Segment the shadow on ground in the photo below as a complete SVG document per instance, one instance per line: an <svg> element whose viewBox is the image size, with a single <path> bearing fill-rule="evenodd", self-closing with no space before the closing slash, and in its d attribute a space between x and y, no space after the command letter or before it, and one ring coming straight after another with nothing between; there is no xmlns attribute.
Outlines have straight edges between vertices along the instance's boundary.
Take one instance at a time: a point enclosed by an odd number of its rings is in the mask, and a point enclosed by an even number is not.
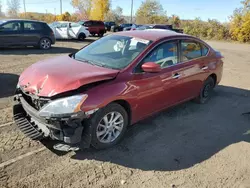
<svg viewBox="0 0 250 188"><path fill-rule="evenodd" d="M0 73L0 98L4 98L6 97L13 96L17 85L19 76L15 74L5 73Z"/></svg>
<svg viewBox="0 0 250 188"><path fill-rule="evenodd" d="M48 50L43 50L31 47L21 47L1 48L0 51L0 55L25 55L42 54L58 54L67 53L67 54L76 52L78 50L77 48L61 47L56 46L52 46L52 48Z"/></svg>
<svg viewBox="0 0 250 188"><path fill-rule="evenodd" d="M160 113L129 128L124 140L117 146L106 150L98 151L91 149L84 151L78 152L71 158L79 160L89 159L114 163L123 166L136 169L147 170L171 171L185 169L191 167L208 159L228 146L232 144L244 141L250 142L250 136L248 131L250 128L250 117L242 115L242 113L250 111L250 99L249 101L250 91L241 89L223 86L218 86L212 99L206 105L199 105L192 102L188 102L168 110Z"/></svg>

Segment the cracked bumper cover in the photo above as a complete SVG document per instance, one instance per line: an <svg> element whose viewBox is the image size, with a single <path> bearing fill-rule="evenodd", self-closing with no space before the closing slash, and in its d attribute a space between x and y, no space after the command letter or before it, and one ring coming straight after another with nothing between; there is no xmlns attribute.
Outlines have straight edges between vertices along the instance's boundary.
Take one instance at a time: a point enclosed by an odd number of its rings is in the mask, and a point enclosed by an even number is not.
<svg viewBox="0 0 250 188"><path fill-rule="evenodd" d="M84 112L80 112L71 117L49 118L51 117L42 118L44 117L39 116L38 111L34 108L20 95L16 95L14 99L15 103L16 103L13 108L14 119L17 125L24 134L32 139L36 140L40 140L47 137L48 138L72 145L77 145L81 144L85 147L89 147L91 139L90 129L87 125L83 125L83 121L88 117Z"/></svg>

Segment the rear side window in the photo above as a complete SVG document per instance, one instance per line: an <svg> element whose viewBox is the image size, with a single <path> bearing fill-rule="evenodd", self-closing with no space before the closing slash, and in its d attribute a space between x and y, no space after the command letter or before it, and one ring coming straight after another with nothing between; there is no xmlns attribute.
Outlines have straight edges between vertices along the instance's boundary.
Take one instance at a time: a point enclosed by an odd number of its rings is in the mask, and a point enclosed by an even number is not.
<svg viewBox="0 0 250 188"><path fill-rule="evenodd" d="M194 59L201 57L202 57L202 49L200 44L194 41L182 41L181 44L181 58L182 62L188 61Z"/></svg>
<svg viewBox="0 0 250 188"><path fill-rule="evenodd" d="M61 23L57 25L57 28L67 28L67 25L69 24L65 23Z"/></svg>
<svg viewBox="0 0 250 188"><path fill-rule="evenodd" d="M82 26L76 23L71 23L71 27L79 27Z"/></svg>
<svg viewBox="0 0 250 188"><path fill-rule="evenodd" d="M24 30L27 31L37 31L42 30L42 25L40 23L30 22L24 22Z"/></svg>
<svg viewBox="0 0 250 188"><path fill-rule="evenodd" d="M84 26L88 27L93 25L94 24L90 21L86 21L85 23L84 21Z"/></svg>

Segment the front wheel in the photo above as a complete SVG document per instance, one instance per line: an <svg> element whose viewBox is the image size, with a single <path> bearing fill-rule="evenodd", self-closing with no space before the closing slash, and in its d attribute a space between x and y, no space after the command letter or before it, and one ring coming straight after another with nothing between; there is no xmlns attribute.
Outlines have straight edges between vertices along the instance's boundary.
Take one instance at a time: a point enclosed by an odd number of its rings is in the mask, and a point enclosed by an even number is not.
<svg viewBox="0 0 250 188"><path fill-rule="evenodd" d="M206 81L204 83L202 88L200 92L200 95L195 99L195 103L196 102L200 104L203 104L207 102L211 97L211 95L215 85L214 79L212 77L208 77Z"/></svg>
<svg viewBox="0 0 250 188"><path fill-rule="evenodd" d="M81 41L85 39L86 37L86 35L84 33L80 33L78 37L78 40L82 40Z"/></svg>
<svg viewBox="0 0 250 188"><path fill-rule="evenodd" d="M51 48L51 43L50 39L46 38L42 38L39 43L39 45L40 49L47 50Z"/></svg>
<svg viewBox="0 0 250 188"><path fill-rule="evenodd" d="M128 123L128 115L125 109L120 105L116 103L112 103L105 107L105 108L101 109L91 118L89 123L91 123L92 129L92 139L91 144L94 148L99 149L103 149L111 147L117 144L123 137L125 133Z"/></svg>

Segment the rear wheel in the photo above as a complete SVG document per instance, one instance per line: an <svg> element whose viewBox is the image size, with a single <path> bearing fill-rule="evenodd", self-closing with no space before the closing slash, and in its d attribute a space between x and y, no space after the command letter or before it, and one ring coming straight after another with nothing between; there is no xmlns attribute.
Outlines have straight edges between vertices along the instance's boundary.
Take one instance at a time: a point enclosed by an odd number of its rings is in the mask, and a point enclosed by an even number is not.
<svg viewBox="0 0 250 188"><path fill-rule="evenodd" d="M211 95L215 85L215 82L213 78L212 77L208 77L206 81L204 83L202 89L201 88L200 94L195 100L195 102L200 103L198 104L203 104L207 102L211 97Z"/></svg>
<svg viewBox="0 0 250 188"><path fill-rule="evenodd" d="M45 50L47 50L51 48L51 43L50 39L46 38L42 38L39 43L39 48Z"/></svg>
<svg viewBox="0 0 250 188"><path fill-rule="evenodd" d="M92 129L92 138L91 145L97 149L103 149L111 147L117 144L123 137L125 133L128 123L128 115L125 109L120 105L116 103L112 103L105 107L105 108L101 109L91 118L89 123L91 123Z"/></svg>
<svg viewBox="0 0 250 188"><path fill-rule="evenodd" d="M103 37L104 33L102 30L98 35L99 37Z"/></svg>
<svg viewBox="0 0 250 188"><path fill-rule="evenodd" d="M85 39L86 37L86 35L84 33L80 33L78 37L78 40L82 40L81 41Z"/></svg>

